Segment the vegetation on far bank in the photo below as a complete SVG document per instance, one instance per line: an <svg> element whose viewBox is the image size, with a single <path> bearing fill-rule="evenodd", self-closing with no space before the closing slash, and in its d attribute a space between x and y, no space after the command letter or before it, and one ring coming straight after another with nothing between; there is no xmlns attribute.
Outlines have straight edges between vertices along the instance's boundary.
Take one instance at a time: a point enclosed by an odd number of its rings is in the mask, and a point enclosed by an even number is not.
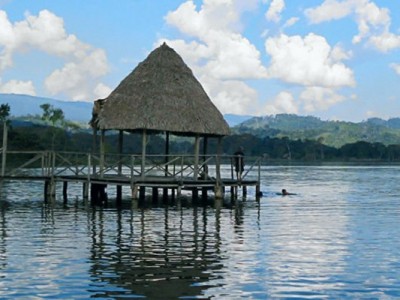
<svg viewBox="0 0 400 300"><path fill-rule="evenodd" d="M235 152L239 146L243 146L247 156L262 156L268 159L287 160L322 161L372 160L381 161L400 161L400 144L385 144L381 142L370 141L356 141L336 147L327 145L327 136L321 136L311 137L283 135L285 125L287 131L295 126L293 116L288 115L281 117L286 121L286 125L280 124L279 135L276 128L274 135L271 125L267 125L272 134L254 134L258 131L250 133L247 125L233 128L233 134L223 138L222 152L229 155ZM92 129L84 128L66 120L62 111L50 105L41 105L42 115L30 116L30 122L23 123L23 118L13 119L8 132L8 150L30 151L37 150L50 150L82 152L98 152L98 149L94 149ZM172 136L170 143L170 154L190 154L194 152L193 146L194 138L183 138ZM125 134L123 153L141 153L141 134ZM163 154L165 150L165 138L164 134L150 135L147 147L148 154ZM118 137L118 132L108 132L106 136L106 151L117 153ZM317 130L318 126L325 126L316 119L302 119L298 126L304 130ZM216 153L217 140L209 137L208 153ZM400 129L391 128L395 133L400 135ZM260 128L266 128L264 123Z"/></svg>

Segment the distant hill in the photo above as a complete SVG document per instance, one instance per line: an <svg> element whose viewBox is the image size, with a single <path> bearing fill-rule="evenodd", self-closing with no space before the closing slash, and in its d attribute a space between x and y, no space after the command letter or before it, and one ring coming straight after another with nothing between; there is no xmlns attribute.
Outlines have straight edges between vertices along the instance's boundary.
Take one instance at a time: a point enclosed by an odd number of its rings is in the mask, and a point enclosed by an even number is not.
<svg viewBox="0 0 400 300"><path fill-rule="evenodd" d="M54 106L54 107L62 109L67 120L87 123L91 118L93 104L92 102L74 101L63 101L50 98L38 97L26 95L14 94L0 94L0 104L8 103L11 108L11 117L18 117L30 115L41 115L43 111L39 108L41 104L48 103ZM223 116L231 127L239 124L253 117L252 116L246 115L241 115L227 114Z"/></svg>
<svg viewBox="0 0 400 300"><path fill-rule="evenodd" d="M41 115L43 111L39 108L41 104L48 103L52 105L56 108L59 108L63 110L66 119L79 122L86 123L90 121L92 112L93 103L89 102L77 101L63 101L49 98L29 96L28 95L10 94L0 94L0 104L8 103L10 106L10 115L13 117L17 117L31 115Z"/></svg>
<svg viewBox="0 0 400 300"><path fill-rule="evenodd" d="M327 145L336 147L340 147L345 144L354 143L358 141L364 141L372 143L378 142L386 145L393 144L400 144L400 118L394 118L387 120L376 118L372 118L362 122L357 123L340 121L324 121L316 117L310 116L301 116L290 114L279 114L274 116L254 117L241 123L233 128L233 133L247 133L255 135L259 137L288 137L294 140L301 139L318 140Z"/></svg>
<svg viewBox="0 0 400 300"><path fill-rule="evenodd" d="M292 114L281 114L270 116L254 117L247 115L242 115L226 114L224 117L232 129L232 133L240 134L247 133L261 138L266 137L275 138L287 137L293 140L313 140L321 142L326 145L338 148L346 144L364 141L371 143L378 142L387 145L393 144L400 145L400 118L393 118L388 120L384 120L379 118L371 118L365 121L357 123L340 121L325 121L313 116L300 116ZM87 124L91 118L92 108L93 103L87 102L64 101L48 98L28 96L29 95L5 94L0 94L0 104L8 103L11 109L10 114L14 118L13 126L29 126L30 118L18 119L18 117L25 116L38 116L42 114L40 107L41 104L48 103L57 108L62 109L67 120Z"/></svg>
<svg viewBox="0 0 400 300"><path fill-rule="evenodd" d="M232 127L244 122L252 118L253 118L253 116L247 115L226 114L225 114L224 115L224 119L226 120L230 127Z"/></svg>

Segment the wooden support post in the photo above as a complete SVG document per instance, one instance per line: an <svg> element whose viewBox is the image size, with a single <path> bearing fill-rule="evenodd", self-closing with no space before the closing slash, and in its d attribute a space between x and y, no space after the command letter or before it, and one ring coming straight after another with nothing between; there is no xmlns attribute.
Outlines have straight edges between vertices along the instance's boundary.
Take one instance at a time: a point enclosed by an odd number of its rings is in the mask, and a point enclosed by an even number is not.
<svg viewBox="0 0 400 300"><path fill-rule="evenodd" d="M123 131L121 130L119 130L118 149L119 156L118 159L118 175L121 176L122 174L122 161L123 143ZM119 207L122 203L122 187L121 185L117 185L116 190L116 203Z"/></svg>
<svg viewBox="0 0 400 300"><path fill-rule="evenodd" d="M207 190L208 192L207 188L203 187L202 190L202 200L203 202L207 202L208 195L207 194Z"/></svg>
<svg viewBox="0 0 400 300"><path fill-rule="evenodd" d="M181 198L181 186L178 186L177 191L177 197L180 198Z"/></svg>
<svg viewBox="0 0 400 300"><path fill-rule="evenodd" d="M175 200L175 189L171 189L171 201L174 202Z"/></svg>
<svg viewBox="0 0 400 300"><path fill-rule="evenodd" d="M92 149L92 153L95 153L97 148L97 127L93 127L93 134ZM93 169L92 171L94 176L96 173L96 165L94 162L92 167ZM90 175L90 170L89 168L88 172ZM89 164L88 164L90 169L90 164L89 162Z"/></svg>
<svg viewBox="0 0 400 300"><path fill-rule="evenodd" d="M91 186L91 203L93 204L100 205L104 202L107 202L107 194L105 191L107 186L106 184L92 183Z"/></svg>
<svg viewBox="0 0 400 300"><path fill-rule="evenodd" d="M209 138L205 137L203 139L203 163L204 165L203 170L205 177L203 178L208 179L208 165L205 164L205 162L207 158L208 143L208 139Z"/></svg>
<svg viewBox="0 0 400 300"><path fill-rule="evenodd" d="M145 194L146 188L143 186L142 185L139 189L139 200L142 201L145 199Z"/></svg>
<svg viewBox="0 0 400 300"><path fill-rule="evenodd" d="M138 198L138 194L139 186L137 185L131 185L132 197L132 199L137 200Z"/></svg>
<svg viewBox="0 0 400 300"><path fill-rule="evenodd" d="M157 203L158 201L158 189L157 187L153 187L152 190L152 199L153 203Z"/></svg>
<svg viewBox="0 0 400 300"><path fill-rule="evenodd" d="M244 199L247 195L247 186L243 185L242 188L242 195Z"/></svg>
<svg viewBox="0 0 400 300"><path fill-rule="evenodd" d="M167 178L168 174L168 169L169 153L169 144L170 136L169 132L166 132L165 150L165 161L164 159L165 165L165 175Z"/></svg>
<svg viewBox="0 0 400 300"><path fill-rule="evenodd" d="M56 183L53 177L52 177L50 181L50 198L53 202L55 200L56 192Z"/></svg>
<svg viewBox="0 0 400 300"><path fill-rule="evenodd" d="M44 199L45 203L48 203L49 193L49 180L46 180L44 184Z"/></svg>
<svg viewBox="0 0 400 300"><path fill-rule="evenodd" d="M45 203L47 203L50 201L48 200L53 201L55 198L55 183L53 178L49 179L51 180L45 180L44 189L44 199Z"/></svg>
<svg viewBox="0 0 400 300"><path fill-rule="evenodd" d="M66 204L67 204L68 198L67 192L68 188L68 183L69 182L65 181L63 183L63 203Z"/></svg>
<svg viewBox="0 0 400 300"><path fill-rule="evenodd" d="M193 201L197 201L198 199L198 189L196 188L192 188L192 197Z"/></svg>
<svg viewBox="0 0 400 300"><path fill-rule="evenodd" d="M220 136L218 139L217 147L216 166L216 184L214 189L215 191L215 198L218 199L222 199L224 195L223 194L222 182L221 178L220 167L220 156L222 145L222 139Z"/></svg>
<svg viewBox="0 0 400 300"><path fill-rule="evenodd" d="M143 180L145 176L145 171L146 155L146 151L147 137L147 133L145 129L144 129L142 133L142 154L141 171L141 176Z"/></svg>
<svg viewBox="0 0 400 300"><path fill-rule="evenodd" d="M83 189L83 199L88 199L89 191L89 183L87 182L83 182L82 191Z"/></svg>
<svg viewBox="0 0 400 300"><path fill-rule="evenodd" d="M100 176L102 177L104 176L105 162L105 129L101 130L100 148Z"/></svg>
<svg viewBox="0 0 400 300"><path fill-rule="evenodd" d="M164 204L168 203L168 188L163 188L163 202Z"/></svg>
<svg viewBox="0 0 400 300"><path fill-rule="evenodd" d="M198 135L196 135L195 140L194 148L195 152L194 155L194 180L196 180L198 179L199 171L199 152L200 140Z"/></svg>
<svg viewBox="0 0 400 300"><path fill-rule="evenodd" d="M5 174L6 164L6 155L7 151L8 135L8 128L7 123L5 120L3 123L3 135L2 154L2 160L1 171L1 175L3 178Z"/></svg>
<svg viewBox="0 0 400 300"><path fill-rule="evenodd" d="M260 186L258 183L256 186L256 193L255 191L256 195L256 200L259 201L262 195L261 191L260 190Z"/></svg>

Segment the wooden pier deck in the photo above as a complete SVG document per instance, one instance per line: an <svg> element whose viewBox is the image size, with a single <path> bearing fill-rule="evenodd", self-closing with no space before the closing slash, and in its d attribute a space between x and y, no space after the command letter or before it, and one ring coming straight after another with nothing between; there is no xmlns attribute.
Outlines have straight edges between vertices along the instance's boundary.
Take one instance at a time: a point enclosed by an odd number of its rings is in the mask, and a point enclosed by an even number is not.
<svg viewBox="0 0 400 300"><path fill-rule="evenodd" d="M224 197L225 189L230 189L231 197L237 197L239 186L245 196L248 187L254 187L256 197L260 196L260 170L261 158L245 158L249 162L246 166L241 179L237 179L233 164L232 156L218 156L214 155L201 157L201 161L197 166L193 164L194 158L189 155L149 155L144 162L141 155L127 155L115 154L99 155L87 153L56 152L50 151L27 152L7 152L8 160L14 162L19 161L18 165L4 169L4 174L0 175L0 180L19 181L37 181L44 182L45 201L55 197L56 183L62 183L65 202L67 197L68 183L73 182L83 183L83 198L90 198L92 202L97 203L104 201L106 196L105 190L107 186L117 186L117 192L116 201L120 203L122 195L122 186L130 186L132 199L143 199L147 188L151 189L153 198L157 198L160 188L164 196L169 193L180 197L182 190L191 191L193 198L198 197L198 193L202 192L202 197L207 197L207 191L213 191L216 199Z"/></svg>

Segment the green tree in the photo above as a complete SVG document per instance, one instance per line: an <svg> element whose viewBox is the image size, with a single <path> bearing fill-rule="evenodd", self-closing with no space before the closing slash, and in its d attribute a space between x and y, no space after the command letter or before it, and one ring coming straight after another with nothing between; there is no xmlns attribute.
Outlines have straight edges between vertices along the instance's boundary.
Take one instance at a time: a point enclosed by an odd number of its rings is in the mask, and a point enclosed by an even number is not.
<svg viewBox="0 0 400 300"><path fill-rule="evenodd" d="M58 108L55 108L51 105L47 103L40 105L40 107L43 111L41 118L46 124L50 125L49 132L50 130L51 140L51 149L54 150L55 142L57 134L60 130L59 131L57 127L65 128L65 118L64 114L62 110Z"/></svg>

